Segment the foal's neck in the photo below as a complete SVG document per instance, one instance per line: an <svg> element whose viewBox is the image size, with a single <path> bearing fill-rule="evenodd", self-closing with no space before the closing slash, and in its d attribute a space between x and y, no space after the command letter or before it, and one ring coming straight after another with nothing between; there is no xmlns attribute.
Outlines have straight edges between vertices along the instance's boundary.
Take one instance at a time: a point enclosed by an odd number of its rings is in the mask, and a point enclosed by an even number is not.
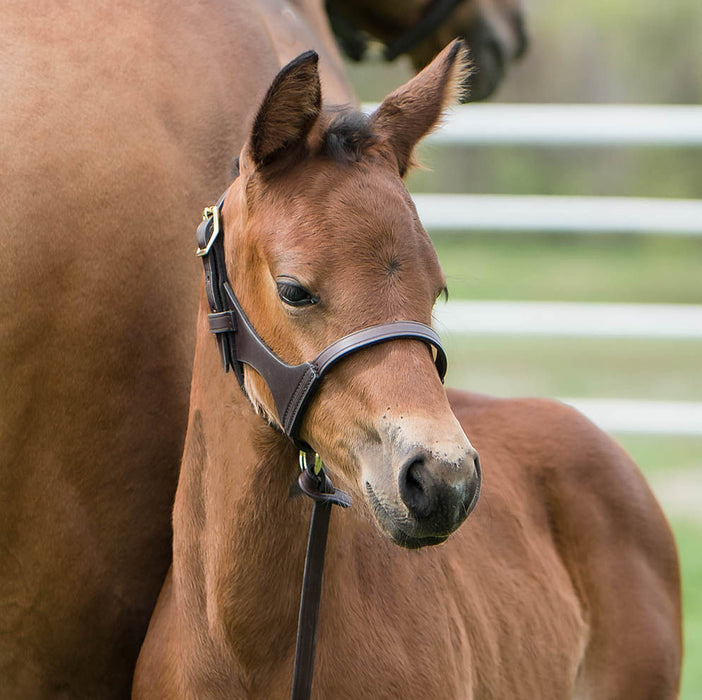
<svg viewBox="0 0 702 700"><path fill-rule="evenodd" d="M182 634L188 635L194 658L216 657L215 663L225 664L224 674L237 674L250 692L293 652L310 506L304 496L290 494L297 475L296 452L290 442L256 415L232 374L224 374L213 337L206 330L201 311L192 387L189 425L174 512L174 545L173 582Z"/></svg>

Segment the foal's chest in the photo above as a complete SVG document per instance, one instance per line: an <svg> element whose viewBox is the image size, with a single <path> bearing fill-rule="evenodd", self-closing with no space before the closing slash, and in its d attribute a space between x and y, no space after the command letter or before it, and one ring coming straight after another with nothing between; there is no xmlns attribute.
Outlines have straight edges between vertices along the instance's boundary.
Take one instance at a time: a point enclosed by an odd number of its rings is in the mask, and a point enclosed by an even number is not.
<svg viewBox="0 0 702 700"><path fill-rule="evenodd" d="M315 695L320 698L425 698L453 700L523 698L562 700L571 696L585 644L586 628L580 605L565 568L549 538L521 540L517 523L497 531L509 539L492 548L484 541L477 547L469 526L452 537L447 544L414 552L389 548L376 557L359 559L360 552L347 546L343 559L333 558L324 592L315 675Z"/></svg>

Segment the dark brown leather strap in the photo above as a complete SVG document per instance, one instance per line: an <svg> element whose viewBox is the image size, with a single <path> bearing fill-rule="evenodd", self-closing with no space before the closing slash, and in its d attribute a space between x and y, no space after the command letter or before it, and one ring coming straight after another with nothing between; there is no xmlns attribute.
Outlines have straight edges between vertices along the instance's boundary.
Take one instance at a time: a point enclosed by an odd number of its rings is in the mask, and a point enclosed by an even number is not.
<svg viewBox="0 0 702 700"><path fill-rule="evenodd" d="M431 328L422 323L410 321L398 321L368 327L345 336L331 344L309 363L309 370L301 380L298 388L287 400L281 422L286 432L291 435L295 433L303 414L303 410L314 393L325 372L334 364L343 358L363 348L392 340L403 339L417 339L436 348L435 364L440 377L443 382L447 367L447 360L438 336Z"/></svg>
<svg viewBox="0 0 702 700"><path fill-rule="evenodd" d="M310 525L299 613L293 681L291 700L309 700L312 686L318 622L328 530L332 504L348 507L352 504L350 496L335 488L322 469L316 474L312 466L314 453L308 452L304 455L305 465L298 480L301 490L315 501Z"/></svg>
<svg viewBox="0 0 702 700"><path fill-rule="evenodd" d="M438 336L431 328L422 323L410 321L400 321L372 326L352 333L331 344L313 360L299 365L288 365L271 350L258 335L242 309L230 285L227 281L224 285L225 293L236 317L236 356L238 361L250 365L263 377L272 393L281 426L286 434L295 439L304 409L315 392L322 377L330 367L344 357L365 347L401 338L418 339L437 349L435 361L441 380L445 376L447 361ZM217 314L214 323L218 326L226 322L222 314Z"/></svg>
<svg viewBox="0 0 702 700"><path fill-rule="evenodd" d="M321 598L321 591L328 530L332 503L318 501L314 504L310 526L299 614L291 700L306 700L310 699L314 670L314 660L316 648L317 628Z"/></svg>
<svg viewBox="0 0 702 700"><path fill-rule="evenodd" d="M440 377L443 382L447 368L447 361L438 335L435 331L425 324L413 321L396 321L367 327L352 333L331 344L312 361L320 374L324 373L328 367L347 355L361 348L391 340L400 339L418 339L434 347L437 351L435 362Z"/></svg>
<svg viewBox="0 0 702 700"><path fill-rule="evenodd" d="M429 4L420 20L399 37L387 45L384 51L384 57L387 61L391 61L414 48L422 41L435 32L448 18L451 13L463 0L433 0Z"/></svg>
<svg viewBox="0 0 702 700"><path fill-rule="evenodd" d="M241 387L245 392L243 364L249 365L261 375L271 391L281 427L286 435L298 443L298 431L305 409L327 370L334 364L348 355L369 346L397 339L416 339L435 349L435 363L442 382L446 372L447 362L439 337L429 326L415 321L398 321L368 327L347 335L328 346L313 360L297 365L289 365L276 355L260 337L244 312L229 282L225 262L222 216L224 194L215 206L205 210L205 218L197 230L198 252L204 264L206 293L211 312L209 316L210 329L217 339L225 371L233 369Z"/></svg>
<svg viewBox="0 0 702 700"><path fill-rule="evenodd" d="M216 334L217 341L225 372L232 368L241 387L245 393L243 370L240 364L235 362L234 335L236 328L236 318L232 316L224 292L223 285L228 279L225 261L224 244L224 234L222 222L222 208L226 195L226 191L220 198L215 206L206 208L203 219L196 232L198 247L196 253L201 259L204 267L206 296L212 313L209 318L211 331Z"/></svg>

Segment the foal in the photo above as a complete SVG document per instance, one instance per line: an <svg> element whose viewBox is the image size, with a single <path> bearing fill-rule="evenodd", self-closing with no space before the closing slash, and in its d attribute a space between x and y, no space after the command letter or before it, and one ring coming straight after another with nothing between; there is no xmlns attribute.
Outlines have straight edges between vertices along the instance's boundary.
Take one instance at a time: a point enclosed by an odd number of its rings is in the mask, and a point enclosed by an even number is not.
<svg viewBox="0 0 702 700"><path fill-rule="evenodd" d="M354 508L335 514L329 537L313 696L320 698L674 698L680 663L679 586L675 548L661 512L630 460L592 425L567 408L547 402L501 401L444 391L426 344L403 338L364 349L333 366L300 424L300 437L320 454L337 485L354 494ZM415 78L387 98L370 120L355 113L323 111L315 54L304 54L281 71L265 97L240 158L240 174L227 193L223 211L227 269L234 291L253 326L274 352L290 364L302 363L353 330L401 319L429 324L433 305L446 281L401 179L410 164L413 147L435 124L460 83L465 63L460 43L452 44ZM174 557L139 658L133 690L136 698L282 698L289 696L300 588L311 503L296 492L297 451L282 432L269 388L253 370L245 368L245 392L225 373L207 322L208 304L201 296L188 431L174 510ZM463 429L478 443L488 475L483 503L469 523L452 536L473 503L478 485L477 456Z"/></svg>

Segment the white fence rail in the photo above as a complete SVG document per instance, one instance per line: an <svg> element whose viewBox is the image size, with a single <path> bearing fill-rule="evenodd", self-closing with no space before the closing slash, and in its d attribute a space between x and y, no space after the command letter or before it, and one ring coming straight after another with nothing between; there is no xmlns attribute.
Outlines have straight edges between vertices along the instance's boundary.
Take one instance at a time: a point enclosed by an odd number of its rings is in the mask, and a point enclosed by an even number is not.
<svg viewBox="0 0 702 700"><path fill-rule="evenodd" d="M583 337L662 338L680 340L687 339L702 340L702 306L665 304L624 304L606 303L474 301L452 300L445 304L437 303L433 312L438 332L478 334ZM699 362L702 373L702 355Z"/></svg>
<svg viewBox="0 0 702 700"><path fill-rule="evenodd" d="M702 147L702 106L682 105L636 105L538 104L474 104L455 109L446 119L445 126L430 137L430 142L444 144L548 146L635 146Z"/></svg>
<svg viewBox="0 0 702 700"><path fill-rule="evenodd" d="M682 401L662 401L610 399L564 398L563 401L573 406L604 430L611 432L625 433L698 436L702 435L702 402Z"/></svg>
<svg viewBox="0 0 702 700"><path fill-rule="evenodd" d="M702 106L576 105L514 105L474 104L455 109L446 119L444 126L428 138L429 143L444 146L620 147L627 146L702 148ZM702 236L702 201L695 200L592 197L414 194L418 212L426 228L434 232L497 230L508 232L558 232L580 234L613 233ZM453 301L434 310L439 331L462 333L640 338L662 338L699 341L702 337L702 306L658 304L614 304L475 301ZM689 402L588 398L565 399L605 430L614 432L702 436L702 402Z"/></svg>
<svg viewBox="0 0 702 700"><path fill-rule="evenodd" d="M447 145L501 145L574 147L631 146L702 147L702 106L690 105L601 105L575 104L476 104L456 108L448 114L441 128L427 138L428 143ZM363 104L363 111L371 112L377 105Z"/></svg>
<svg viewBox="0 0 702 700"><path fill-rule="evenodd" d="M413 198L423 225L431 232L481 231L496 230L511 232L571 233L584 234L619 233L702 236L702 200L625 198L615 197L474 195L456 194L414 194Z"/></svg>

